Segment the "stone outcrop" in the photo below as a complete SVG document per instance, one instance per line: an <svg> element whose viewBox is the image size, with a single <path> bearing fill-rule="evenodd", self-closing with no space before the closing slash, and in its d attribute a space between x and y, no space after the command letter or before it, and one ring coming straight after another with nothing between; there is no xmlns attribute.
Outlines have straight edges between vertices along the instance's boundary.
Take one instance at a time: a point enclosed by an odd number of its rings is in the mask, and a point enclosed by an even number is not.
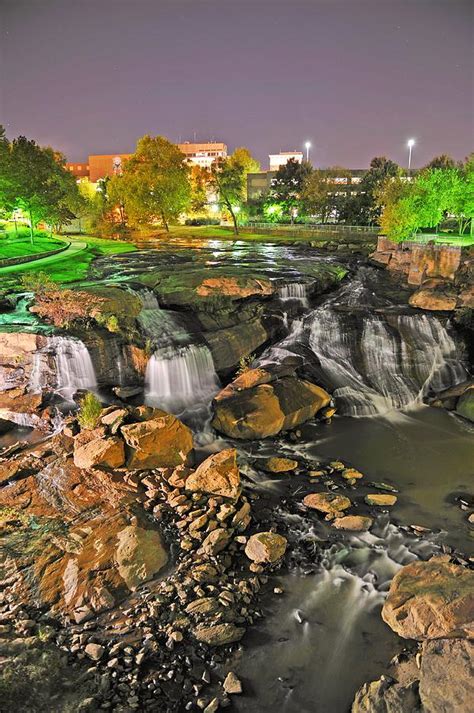
<svg viewBox="0 0 474 713"><path fill-rule="evenodd" d="M186 480L186 488L188 491L201 492L209 494L219 495L232 500L236 500L240 493L240 476L237 464L237 454L235 449L228 449L212 455L203 462L198 467Z"/></svg>
<svg viewBox="0 0 474 713"><path fill-rule="evenodd" d="M422 649L419 690L420 699L424 711L441 711L445 713L457 713L470 710L474 699L474 681L472 675L474 660L474 643L466 639L440 639L425 642Z"/></svg>
<svg viewBox="0 0 474 713"><path fill-rule="evenodd" d="M456 404L456 413L469 421L474 422L474 386L471 386L461 395Z"/></svg>
<svg viewBox="0 0 474 713"><path fill-rule="evenodd" d="M422 287L411 295L409 299L409 304L413 307L431 311L450 311L456 308L457 301L457 297L455 292L451 289L430 289Z"/></svg>
<svg viewBox="0 0 474 713"><path fill-rule="evenodd" d="M461 263L461 248L456 246L442 245L427 245L408 242L395 243L383 236L379 236L376 251L370 256L373 260L387 267L390 271L402 273L406 276L409 285L421 285L424 280L431 278L439 278L450 281L454 280Z"/></svg>
<svg viewBox="0 0 474 713"><path fill-rule="evenodd" d="M238 276L232 277L221 276L219 277L205 278L196 288L196 294L201 297L226 296L236 299L241 299L251 297L269 296L273 294L274 290L271 282L267 279L260 279L249 277Z"/></svg>
<svg viewBox="0 0 474 713"><path fill-rule="evenodd" d="M140 470L152 468L173 467L185 463L188 459L193 448L192 434L189 428L182 423L174 416L156 409L148 420L122 426L120 430L127 446L127 468Z"/></svg>
<svg viewBox="0 0 474 713"><path fill-rule="evenodd" d="M247 388L242 388L241 376L219 393L214 400L214 414L213 425L219 431L231 437L242 439L263 438L276 435L280 432L293 429L308 420L314 417L316 413L330 403L331 397L320 387L293 376L284 376L279 378L263 369L257 369L255 376L250 369L246 377L253 385Z"/></svg>
<svg viewBox="0 0 474 713"><path fill-rule="evenodd" d="M258 317L248 321L223 329L218 330L211 332L205 332L203 336L211 352L216 370L219 372L226 372L236 367L241 359L251 354L268 340L270 335L263 323L262 319Z"/></svg>
<svg viewBox="0 0 474 713"><path fill-rule="evenodd" d="M451 563L446 556L433 557L429 562L415 561L404 567L397 573L392 581L388 595L382 610L382 618L396 633L405 638L421 640L459 636L474 631L474 572L462 566Z"/></svg>

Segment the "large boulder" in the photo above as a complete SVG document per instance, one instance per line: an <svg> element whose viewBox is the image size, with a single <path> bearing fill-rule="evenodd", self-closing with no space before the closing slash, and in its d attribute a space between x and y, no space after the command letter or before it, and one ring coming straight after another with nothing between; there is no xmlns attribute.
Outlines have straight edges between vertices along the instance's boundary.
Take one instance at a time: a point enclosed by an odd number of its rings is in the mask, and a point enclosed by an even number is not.
<svg viewBox="0 0 474 713"><path fill-rule="evenodd" d="M330 395L320 387L295 377L288 376L269 383L260 383L249 388L240 390L232 384L218 394L214 402L214 414L213 425L219 431L233 438L244 439L265 438L294 428L312 418L321 409L328 405L331 399Z"/></svg>
<svg viewBox="0 0 474 713"><path fill-rule="evenodd" d="M237 499L240 493L240 474L238 469L235 449L226 449L209 457L202 463L198 467L186 480L186 489L193 492L201 492L225 497L233 500Z"/></svg>
<svg viewBox="0 0 474 713"><path fill-rule="evenodd" d="M269 296L273 294L274 288L269 280L265 279L259 279L243 276L219 276L217 277L205 278L196 288L197 295L204 297L212 297L217 296L219 299L223 295L236 299L240 299L257 296Z"/></svg>
<svg viewBox="0 0 474 713"><path fill-rule="evenodd" d="M96 467L112 468L121 467L125 462L125 455L124 442L119 438L115 436L106 438L96 438L83 445L74 448L74 464L79 468L90 469Z"/></svg>
<svg viewBox="0 0 474 713"><path fill-rule="evenodd" d="M235 368L239 363L240 359L247 356L252 353L268 340L270 335L262 322L261 318L257 317L244 322L211 332L207 332L203 334L205 340L210 349L215 367L218 372L225 372Z"/></svg>
<svg viewBox="0 0 474 713"><path fill-rule="evenodd" d="M134 525L130 525L119 532L117 537L118 541L115 557L118 571L128 588L133 591L144 582L148 580L155 574L160 571L167 562L168 556L159 533L155 530L145 529Z"/></svg>
<svg viewBox="0 0 474 713"><path fill-rule="evenodd" d="M405 638L421 640L459 636L465 635L474 628L474 572L457 564L450 563L446 556L433 557L429 562L415 561L402 568L393 578L388 595L382 610L382 618L396 633Z"/></svg>
<svg viewBox="0 0 474 713"><path fill-rule="evenodd" d="M442 713L458 713L465 711L472 710L474 699L474 680L472 674L474 659L474 645L471 641L463 639L440 639L423 643L421 663L419 691L421 702L425 711L442 711Z"/></svg>
<svg viewBox="0 0 474 713"><path fill-rule="evenodd" d="M153 416L150 420L121 426L121 432L126 443L128 452L127 467L131 469L143 469L173 467L186 463L193 448L192 433L189 428L171 414L155 410Z"/></svg>
<svg viewBox="0 0 474 713"><path fill-rule="evenodd" d="M455 309L457 301L457 297L455 293L449 290L437 290L421 288L411 295L409 299L409 303L412 307L416 307L420 309L432 311L450 311Z"/></svg>
<svg viewBox="0 0 474 713"><path fill-rule="evenodd" d="M405 686L385 676L378 680L364 684L358 691L352 704L351 713L418 713L421 711L419 703L419 699L416 682Z"/></svg>

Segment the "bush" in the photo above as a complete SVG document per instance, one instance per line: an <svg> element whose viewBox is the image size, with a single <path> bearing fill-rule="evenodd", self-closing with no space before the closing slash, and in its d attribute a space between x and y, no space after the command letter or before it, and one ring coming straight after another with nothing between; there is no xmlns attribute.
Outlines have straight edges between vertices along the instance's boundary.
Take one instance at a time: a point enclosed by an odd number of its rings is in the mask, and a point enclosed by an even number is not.
<svg viewBox="0 0 474 713"><path fill-rule="evenodd" d="M29 310L52 323L57 327L66 328L74 322L81 322L86 325L90 323L92 319L97 319L104 302L102 298L84 291L75 291L67 289L54 289L50 287L48 290L44 289L36 294L35 304Z"/></svg>
<svg viewBox="0 0 474 713"><path fill-rule="evenodd" d="M82 429L92 430L97 426L98 420L102 411L102 406L98 398L92 392L87 392L84 397L80 401L80 407L77 419Z"/></svg>
<svg viewBox="0 0 474 713"><path fill-rule="evenodd" d="M251 365L255 358L255 354L248 354L248 355L241 357L239 361L239 366L236 375L240 376L245 373L251 369Z"/></svg>
<svg viewBox="0 0 474 713"><path fill-rule="evenodd" d="M57 284L46 272L41 271L39 272L27 272L21 276L21 284L24 289L29 292L39 293L48 291L57 288Z"/></svg>

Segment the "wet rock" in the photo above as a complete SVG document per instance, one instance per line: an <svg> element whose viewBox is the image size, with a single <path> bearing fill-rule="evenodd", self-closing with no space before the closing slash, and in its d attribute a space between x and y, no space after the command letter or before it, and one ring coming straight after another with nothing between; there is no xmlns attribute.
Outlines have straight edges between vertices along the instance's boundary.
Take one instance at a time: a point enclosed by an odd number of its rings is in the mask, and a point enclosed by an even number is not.
<svg viewBox="0 0 474 713"><path fill-rule="evenodd" d="M268 296L274 293L274 288L271 282L265 279L257 279L246 276L238 276L234 277L222 276L212 278L206 278L202 280L201 284L196 287L196 293L201 297L210 297L226 295L235 299L240 299L255 296Z"/></svg>
<svg viewBox="0 0 474 713"><path fill-rule="evenodd" d="M125 461L125 451L123 441L117 437L110 437L108 438L97 438L83 445L75 446L74 451L74 463L76 467L88 470L95 467L116 468L122 466Z"/></svg>
<svg viewBox="0 0 474 713"><path fill-rule="evenodd" d="M288 472L293 471L298 467L298 461L291 459L284 458L280 457L271 457L264 461L261 467L266 471L272 473L284 473Z"/></svg>
<svg viewBox="0 0 474 713"><path fill-rule="evenodd" d="M348 515L343 517L334 519L331 524L337 529L358 532L369 530L373 522L372 518L359 515Z"/></svg>
<svg viewBox="0 0 474 713"><path fill-rule="evenodd" d="M271 383L263 384L244 390L236 390L235 384L231 384L217 395L214 402L214 415L213 425L219 431L231 437L242 439L265 438L294 428L315 416L318 411L330 402L330 396L321 387L294 377L284 377Z"/></svg>
<svg viewBox="0 0 474 713"><path fill-rule="evenodd" d="M377 506L393 506L397 501L397 497L394 495L386 494L382 494L367 494L364 499L368 505Z"/></svg>
<svg viewBox="0 0 474 713"><path fill-rule="evenodd" d="M208 494L219 495L233 500L237 499L240 493L240 476L237 464L236 453L236 449L228 449L212 455L203 462L198 467L186 480L186 489L193 492L202 492Z"/></svg>
<svg viewBox="0 0 474 713"><path fill-rule="evenodd" d="M413 683L407 686L403 686L392 680L385 677L380 678L382 679L364 684L357 693L351 709L351 713L416 713L421 711L419 697L417 691L417 683Z"/></svg>
<svg viewBox="0 0 474 713"><path fill-rule="evenodd" d="M427 711L441 711L445 713L457 713L470 710L474 697L474 681L472 675L472 667L474 660L474 645L471 641L462 639L441 639L424 643L422 652L419 691L423 709Z"/></svg>
<svg viewBox="0 0 474 713"><path fill-rule="evenodd" d="M359 471L353 468L343 468L345 469L341 472L341 476L346 480L350 480L355 479L355 480L363 478L363 474Z"/></svg>
<svg viewBox="0 0 474 713"><path fill-rule="evenodd" d="M223 683L223 688L226 693L232 695L241 694L243 689L241 682L234 672L229 672L226 677Z"/></svg>
<svg viewBox="0 0 474 713"><path fill-rule="evenodd" d="M456 404L456 413L468 420L474 423L474 386L466 390L461 396L458 400Z"/></svg>
<svg viewBox="0 0 474 713"><path fill-rule="evenodd" d="M388 595L382 610L382 618L396 633L405 638L421 640L465 635L474 629L474 572L462 566L450 563L446 556L433 557L429 562L415 561L404 567L397 573L392 581Z"/></svg>
<svg viewBox="0 0 474 713"><path fill-rule="evenodd" d="M197 640L203 643L214 646L218 646L240 641L245 633L245 629L232 623L225 623L207 627L200 627L194 630L194 634Z"/></svg>
<svg viewBox="0 0 474 713"><path fill-rule="evenodd" d="M250 537L245 548L245 553L247 557L257 564L268 563L273 563L279 560L285 553L287 544L287 540L282 536L272 532L260 532Z"/></svg>
<svg viewBox="0 0 474 713"><path fill-rule="evenodd" d="M150 419L139 423L129 424L121 427L121 432L128 447L128 453L127 466L132 469L141 469L173 467L186 462L193 448L192 434L189 428L174 416L164 412L159 412Z"/></svg>
<svg viewBox="0 0 474 713"><path fill-rule="evenodd" d="M345 510L351 507L351 501L345 496L329 492L323 492L321 493L311 493L304 498L303 502L306 507L317 510L324 513L334 514Z"/></svg>
<svg viewBox="0 0 474 713"><path fill-rule="evenodd" d="M409 303L412 307L416 307L424 310L437 311L450 311L455 309L457 300L456 293L446 289L427 289L421 288L411 295L409 299Z"/></svg>

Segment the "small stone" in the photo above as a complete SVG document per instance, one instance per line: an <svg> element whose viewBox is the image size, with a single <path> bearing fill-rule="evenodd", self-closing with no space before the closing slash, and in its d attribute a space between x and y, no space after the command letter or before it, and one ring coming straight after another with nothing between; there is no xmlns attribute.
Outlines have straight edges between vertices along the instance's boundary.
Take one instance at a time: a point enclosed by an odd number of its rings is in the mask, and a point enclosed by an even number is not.
<svg viewBox="0 0 474 713"><path fill-rule="evenodd" d="M104 647L98 644L90 643L85 647L85 652L88 657L95 661L99 661L105 651Z"/></svg>
<svg viewBox="0 0 474 713"><path fill-rule="evenodd" d="M229 672L226 677L223 684L224 691L228 694L234 695L242 693L242 686L241 682L237 676L233 672Z"/></svg>
<svg viewBox="0 0 474 713"><path fill-rule="evenodd" d="M274 473L281 473L293 471L298 467L298 461L291 459L276 457L270 457L264 461L261 467L267 472Z"/></svg>
<svg viewBox="0 0 474 713"><path fill-rule="evenodd" d="M359 515L348 515L343 517L335 518L331 523L334 528L339 529L357 532L366 531L370 528L373 522L372 518Z"/></svg>
<svg viewBox="0 0 474 713"><path fill-rule="evenodd" d="M317 510L321 512L333 514L347 509L352 505L351 501L345 496L334 493L326 492L320 493L311 493L304 498L303 502L306 507Z"/></svg>
<svg viewBox="0 0 474 713"><path fill-rule="evenodd" d="M245 555L255 563L272 563L278 561L285 553L287 544L287 540L282 536L272 532L260 532L250 537L245 548Z"/></svg>
<svg viewBox="0 0 474 713"><path fill-rule="evenodd" d="M393 506L397 502L397 498L395 495L385 494L367 494L364 499L368 505L377 506Z"/></svg>
<svg viewBox="0 0 474 713"><path fill-rule="evenodd" d="M238 641L242 638L245 632L245 628L239 627L231 623L226 623L213 626L199 628L193 631L197 640L204 643L215 646L223 645Z"/></svg>
<svg viewBox="0 0 474 713"><path fill-rule="evenodd" d="M363 478L363 474L359 471L353 468L346 468L341 472L341 476L346 480L359 479Z"/></svg>
<svg viewBox="0 0 474 713"><path fill-rule="evenodd" d="M217 698L213 698L204 710L204 713L214 713L218 710L219 706L219 699Z"/></svg>

